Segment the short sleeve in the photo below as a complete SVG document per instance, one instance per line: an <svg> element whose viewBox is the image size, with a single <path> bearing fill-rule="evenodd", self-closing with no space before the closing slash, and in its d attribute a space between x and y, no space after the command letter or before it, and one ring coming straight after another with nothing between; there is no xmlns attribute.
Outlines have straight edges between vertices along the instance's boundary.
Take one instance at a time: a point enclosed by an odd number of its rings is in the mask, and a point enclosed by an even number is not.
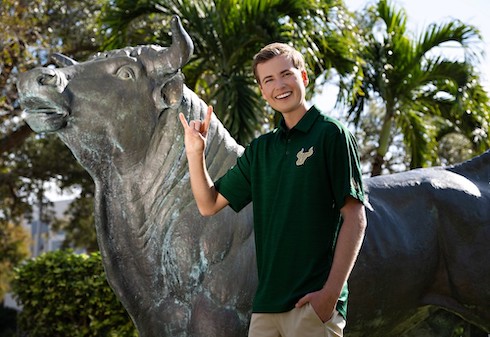
<svg viewBox="0 0 490 337"><path fill-rule="evenodd" d="M333 191L335 204L338 209L342 208L345 202L346 197L351 196L364 204L364 189L362 179L362 173L359 152L357 142L354 137L345 127L341 127L332 146L331 152L333 155L328 161L332 187Z"/></svg>
<svg viewBox="0 0 490 337"><path fill-rule="evenodd" d="M252 150L249 145L245 150L241 157L237 158L237 163L220 178L214 182L216 190L228 200L230 206L235 212L239 212L243 208L252 201L251 186L251 166Z"/></svg>

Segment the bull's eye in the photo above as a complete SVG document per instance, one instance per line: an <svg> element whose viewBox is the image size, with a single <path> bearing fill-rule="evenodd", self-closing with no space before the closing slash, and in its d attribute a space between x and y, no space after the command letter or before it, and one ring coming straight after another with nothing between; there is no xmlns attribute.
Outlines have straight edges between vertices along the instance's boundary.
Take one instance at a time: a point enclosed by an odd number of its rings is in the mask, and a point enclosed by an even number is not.
<svg viewBox="0 0 490 337"><path fill-rule="evenodd" d="M136 79L136 76L134 71L130 66L126 65L124 66L123 66L117 70L116 75L119 78L123 80L132 80Z"/></svg>

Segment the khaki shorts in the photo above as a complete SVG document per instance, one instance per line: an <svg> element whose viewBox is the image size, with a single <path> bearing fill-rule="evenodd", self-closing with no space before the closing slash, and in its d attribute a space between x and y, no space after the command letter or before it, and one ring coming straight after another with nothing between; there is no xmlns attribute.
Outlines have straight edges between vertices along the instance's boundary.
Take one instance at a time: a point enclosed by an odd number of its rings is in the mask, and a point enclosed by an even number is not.
<svg viewBox="0 0 490 337"><path fill-rule="evenodd" d="M248 337L342 337L346 322L344 318L335 310L331 319L327 322L323 323L314 310L310 303L306 303L303 307L294 309L288 312L282 313L253 313L251 320Z"/></svg>

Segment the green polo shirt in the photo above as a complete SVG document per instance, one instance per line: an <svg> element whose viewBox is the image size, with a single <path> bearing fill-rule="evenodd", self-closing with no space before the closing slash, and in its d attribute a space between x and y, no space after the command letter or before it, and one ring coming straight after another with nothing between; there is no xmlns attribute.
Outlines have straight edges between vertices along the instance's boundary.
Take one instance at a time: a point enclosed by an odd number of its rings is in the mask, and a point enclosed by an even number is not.
<svg viewBox="0 0 490 337"><path fill-rule="evenodd" d="M337 120L320 114L313 106L293 129L288 130L282 120L279 128L252 141L234 166L222 177L215 182L216 189L228 200L231 207L238 212L253 200L255 239L259 282L253 305L253 312L270 313L285 312L294 308L296 302L307 293L321 289L325 283L331 268L337 237L342 222L340 212L347 196L351 196L363 202L364 197L357 143L349 131ZM347 296L347 285L345 285L336 308L346 318Z"/></svg>

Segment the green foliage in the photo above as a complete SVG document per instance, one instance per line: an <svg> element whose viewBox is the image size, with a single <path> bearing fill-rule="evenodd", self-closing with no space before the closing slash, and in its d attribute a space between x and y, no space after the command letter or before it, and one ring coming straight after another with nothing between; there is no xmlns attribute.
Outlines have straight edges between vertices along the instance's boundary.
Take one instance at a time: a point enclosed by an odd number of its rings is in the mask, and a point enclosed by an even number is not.
<svg viewBox="0 0 490 337"><path fill-rule="evenodd" d="M28 239L28 235L21 226L16 226L9 222L5 221L0 221L0 300L4 297L5 293L9 291L9 284L12 277L12 273L14 266L27 257L29 253Z"/></svg>
<svg viewBox="0 0 490 337"><path fill-rule="evenodd" d="M7 173L3 175L0 172L0 181L3 179L0 189L0 215L0 221L8 222L19 225L25 215L31 213L31 205L34 203L38 205L42 203L45 210L50 203L44 195L46 182L50 182L67 191L76 187L81 189L81 197L85 200L74 202L70 207L69 219L77 223L86 222L85 226L81 228L82 232L70 233L68 243L71 247L88 248L93 251L96 243L93 218L84 216L94 212L86 208L93 203L92 198L94 189L92 180L84 169L78 164L69 150L55 135L36 135L25 140L23 144L16 148L4 157L0 164ZM50 225L54 220L51 214L44 211L42 220ZM60 226L56 229L65 229L71 226L71 222L64 226ZM84 219L79 219L76 215L83 215ZM80 205L85 207L80 209Z"/></svg>
<svg viewBox="0 0 490 337"><path fill-rule="evenodd" d="M21 126L25 125L20 117L21 111L17 99L16 81L19 73L40 65L44 65L49 62L48 56L53 52L62 51L73 57L84 57L98 50L99 46L96 22L103 0L85 0L69 3L62 0L33 0L29 1L9 0L2 0L0 4L0 31L2 35L0 42L0 111L0 129L4 135L10 136L10 133L15 133ZM0 140L0 146L2 144L3 134ZM0 147L0 153L6 150ZM16 145L23 144L21 140Z"/></svg>
<svg viewBox="0 0 490 337"><path fill-rule="evenodd" d="M93 189L92 183L88 175L77 163L67 148L54 135L33 135L31 130L25 123L21 116L22 111L19 105L16 84L20 73L37 66L45 66L50 62L48 56L53 52L61 52L78 59L100 50L99 36L96 24L103 0L85 0L74 2L69 2L62 0L2 0L0 4L0 31L2 35L0 42L0 222L13 224L19 226L24 216L29 213L34 202L46 204L47 200L43 194L46 181L53 182L61 188L82 188L82 196L90 194L90 190L86 193L85 188ZM0 247L0 257L5 253Z"/></svg>
<svg viewBox="0 0 490 337"><path fill-rule="evenodd" d="M193 40L195 48L194 56L183 70L186 76L186 83L205 101L214 106L214 111L235 139L242 144L247 144L267 124L273 120L273 111L266 108L253 77L251 66L253 57L262 47L271 42L280 42L291 43L305 55L313 82L316 77L324 75L333 67L341 74L346 74L354 65L352 57L356 42L352 33L354 26L349 24L349 17L343 8L342 2L338 0L319 1L315 0L292 1L288 0L261 1L255 0L172 0L166 1L152 0L148 1L118 0L109 3L104 9L102 21L106 29L106 48L119 48L129 44L154 43L166 46L171 43L168 33L170 17L176 14L180 16L184 26Z"/></svg>
<svg viewBox="0 0 490 337"><path fill-rule="evenodd" d="M62 244L62 248L76 247L77 248L83 248L90 252L95 252L98 250L98 246L96 237L94 213L94 205L93 194L87 194L82 197L73 200L66 212L68 219L56 219L52 226L53 230L62 230L65 234L65 239Z"/></svg>
<svg viewBox="0 0 490 337"><path fill-rule="evenodd" d="M132 337L138 335L125 310L117 299L107 283L105 273L102 266L100 254L78 255L70 251L57 251L44 254L32 260L27 261L15 270L15 277L12 283L12 289L15 297L23 307L18 323L20 330L27 333L29 337L76 337L105 336Z"/></svg>
<svg viewBox="0 0 490 337"><path fill-rule="evenodd" d="M371 155L374 159L372 175L380 174L394 134L402 134L410 168L438 165L449 160L440 160L439 142L449 133L463 135L469 142L473 154L480 154L490 147L489 129L490 121L490 105L488 93L484 90L478 77L476 68L481 52L481 37L477 28L457 20L432 24L415 39L407 29L407 17L404 9L398 9L387 0L380 0L359 15L359 25L365 33L358 37L363 40L362 47L359 51L359 58L363 60L357 77L359 82L352 82L343 88L344 99L349 102L351 115L356 122L360 121L365 105L370 101L378 102L383 106L384 114L380 124L377 148ZM441 51L448 43L458 47L462 55L457 60Z"/></svg>

